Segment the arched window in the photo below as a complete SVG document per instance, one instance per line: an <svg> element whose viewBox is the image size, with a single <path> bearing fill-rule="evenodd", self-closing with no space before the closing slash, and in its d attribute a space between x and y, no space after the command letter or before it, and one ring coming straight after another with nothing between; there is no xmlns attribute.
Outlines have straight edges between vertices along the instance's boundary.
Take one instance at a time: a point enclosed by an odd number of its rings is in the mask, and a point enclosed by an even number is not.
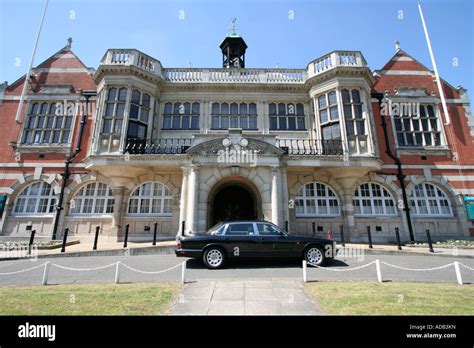
<svg viewBox="0 0 474 348"><path fill-rule="evenodd" d="M339 201L334 191L328 186L322 183L316 182L311 182L301 187L298 192L295 202L296 208L296 216L333 216L340 215Z"/></svg>
<svg viewBox="0 0 474 348"><path fill-rule="evenodd" d="M128 214L133 215L144 215L167 216L171 216L172 195L170 191L166 186L159 182L147 182L138 187L131 195L129 202Z"/></svg>
<svg viewBox="0 0 474 348"><path fill-rule="evenodd" d="M94 182L86 185L79 190L72 201L71 204L70 215L94 215L109 214L113 213L114 197L112 190L106 184L98 182Z"/></svg>
<svg viewBox="0 0 474 348"><path fill-rule="evenodd" d="M387 189L376 183L364 183L355 190L353 202L355 210L355 215L396 215L395 202Z"/></svg>
<svg viewBox="0 0 474 348"><path fill-rule="evenodd" d="M53 190L49 184L45 182L35 182L27 187L20 193L16 199L15 203L14 212L16 214L47 214L53 212L56 201Z"/></svg>
<svg viewBox="0 0 474 348"><path fill-rule="evenodd" d="M425 183L417 184L411 194L410 201L412 211L414 215L425 216L452 216L452 211L448 200L446 194L433 184Z"/></svg>

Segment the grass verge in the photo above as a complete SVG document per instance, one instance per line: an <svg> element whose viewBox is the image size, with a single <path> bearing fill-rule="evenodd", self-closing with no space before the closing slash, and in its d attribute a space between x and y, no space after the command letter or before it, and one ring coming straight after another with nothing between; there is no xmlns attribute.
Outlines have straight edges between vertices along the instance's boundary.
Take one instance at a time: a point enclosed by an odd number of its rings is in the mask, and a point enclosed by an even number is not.
<svg viewBox="0 0 474 348"><path fill-rule="evenodd" d="M359 282L315 282L305 284L307 292L312 295L326 314L333 315L474 315L474 285L465 285L434 283L415 283L389 282L385 283Z"/></svg>
<svg viewBox="0 0 474 348"><path fill-rule="evenodd" d="M98 284L31 286L16 286L0 288L0 315L155 315L166 314L176 297L181 287L180 285L172 283L151 283L147 284Z"/></svg>

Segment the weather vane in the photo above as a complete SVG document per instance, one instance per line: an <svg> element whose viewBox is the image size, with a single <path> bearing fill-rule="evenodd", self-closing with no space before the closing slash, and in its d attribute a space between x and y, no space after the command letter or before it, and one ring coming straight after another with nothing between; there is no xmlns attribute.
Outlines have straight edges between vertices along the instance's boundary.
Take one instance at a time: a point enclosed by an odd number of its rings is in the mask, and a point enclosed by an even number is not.
<svg viewBox="0 0 474 348"><path fill-rule="evenodd" d="M236 20L238 20L234 17L232 17L231 20L231 26L229 27L230 31L229 32L229 36L233 37L238 36L237 32L236 31Z"/></svg>

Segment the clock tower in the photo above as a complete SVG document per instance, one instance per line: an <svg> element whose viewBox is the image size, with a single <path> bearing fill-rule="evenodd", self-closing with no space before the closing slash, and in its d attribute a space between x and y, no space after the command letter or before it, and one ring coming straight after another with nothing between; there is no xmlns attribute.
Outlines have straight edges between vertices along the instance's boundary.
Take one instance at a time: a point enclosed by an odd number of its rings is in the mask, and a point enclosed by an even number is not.
<svg viewBox="0 0 474 348"><path fill-rule="evenodd" d="M247 46L244 40L237 34L236 29L236 20L237 19L233 18L229 33L220 46L223 56L223 68L245 68L245 54Z"/></svg>

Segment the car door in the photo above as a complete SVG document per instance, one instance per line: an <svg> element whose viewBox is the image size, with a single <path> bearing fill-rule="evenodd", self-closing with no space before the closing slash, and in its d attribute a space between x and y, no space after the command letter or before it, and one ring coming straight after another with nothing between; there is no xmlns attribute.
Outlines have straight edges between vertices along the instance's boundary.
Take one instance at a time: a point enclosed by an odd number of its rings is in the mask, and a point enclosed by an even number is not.
<svg viewBox="0 0 474 348"><path fill-rule="evenodd" d="M224 242L226 244L229 257L237 258L241 257L243 258L254 257L258 256L259 252L258 247L258 237L254 229L254 224L250 222L239 222L237 223L230 223L225 231Z"/></svg>
<svg viewBox="0 0 474 348"><path fill-rule="evenodd" d="M260 249L267 257L288 257L292 255L293 246L292 243L286 235L275 226L269 223L257 223L257 228L259 235L261 244Z"/></svg>

